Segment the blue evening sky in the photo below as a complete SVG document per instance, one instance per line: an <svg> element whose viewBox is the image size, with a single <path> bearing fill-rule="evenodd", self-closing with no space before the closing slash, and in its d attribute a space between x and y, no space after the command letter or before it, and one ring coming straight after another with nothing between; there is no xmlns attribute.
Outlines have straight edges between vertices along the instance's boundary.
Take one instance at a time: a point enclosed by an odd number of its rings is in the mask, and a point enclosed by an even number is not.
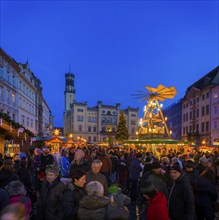
<svg viewBox="0 0 219 220"><path fill-rule="evenodd" d="M65 73L69 71L69 62L71 66L71 71L75 74L76 102L88 101L88 106L92 107L96 105L98 100L102 100L103 104L114 105L121 102L121 108L134 107L139 107L139 112L142 117L144 103L140 102L130 95L139 90L144 91L144 85L156 87L160 84L167 86L175 86L177 93L174 99L164 101L164 108L184 96L186 88L213 69L219 64L219 1L191 1L187 0L181 1L121 1L36 1L32 0L24 1L1 0L0 5L0 46L17 61L24 63L28 59L31 70L42 81L43 94L54 116L54 126L63 126L64 97L65 81Z"/></svg>

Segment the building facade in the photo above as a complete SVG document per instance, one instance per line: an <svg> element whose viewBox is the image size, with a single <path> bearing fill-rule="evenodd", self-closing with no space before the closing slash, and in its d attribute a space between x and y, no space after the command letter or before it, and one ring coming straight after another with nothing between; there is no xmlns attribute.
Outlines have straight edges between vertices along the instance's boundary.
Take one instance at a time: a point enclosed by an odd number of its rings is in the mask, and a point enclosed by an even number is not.
<svg viewBox="0 0 219 220"><path fill-rule="evenodd" d="M11 118L12 119L16 121L18 120L18 105L19 107L18 100L18 81L20 69L16 62L10 57L0 48L0 111L1 111L8 114Z"/></svg>
<svg viewBox="0 0 219 220"><path fill-rule="evenodd" d="M216 94L217 94L217 90L219 83L219 67L217 67L199 80L186 89L186 93L182 101L182 136L183 140L187 140L196 145L206 144L207 145L213 145L214 143L212 136L216 139L219 135L217 128L216 127L214 133L212 129L213 123L217 126L216 124L218 119L213 110L217 111L217 105L219 98Z"/></svg>
<svg viewBox="0 0 219 220"><path fill-rule="evenodd" d="M120 109L120 104L118 103L114 106L110 105L106 105L99 101L98 101L96 106L92 108L88 106L88 102L76 102L75 98L74 79L74 75L71 73L67 73L65 76L66 85L64 94L65 94L64 124L64 135L67 136L72 132L74 136L74 140L80 139L82 138L89 142L105 142L110 139L114 139L116 132L117 127L119 120L120 111L124 112L126 119L127 126L129 134L129 139L133 139L136 138L136 132L138 129L138 108L132 108L128 107L127 109L123 110Z"/></svg>
<svg viewBox="0 0 219 220"><path fill-rule="evenodd" d="M24 64L18 63L12 58L1 48L0 49L0 109L3 113L7 113L14 121L22 125L36 135L44 136L51 133L48 129L52 130L53 124L51 111L43 97L42 92L41 82L34 74L30 69L28 62Z"/></svg>
<svg viewBox="0 0 219 220"><path fill-rule="evenodd" d="M181 99L169 106L165 109L163 111L164 116L167 117L167 121L166 122L167 126L171 132L172 133L171 135L172 139L181 140L181 130L182 122L181 118L182 112L182 101Z"/></svg>
<svg viewBox="0 0 219 220"><path fill-rule="evenodd" d="M212 87L211 96L211 142L215 145L219 145L219 85L218 85L213 88ZM218 76L219 78L219 75Z"/></svg>

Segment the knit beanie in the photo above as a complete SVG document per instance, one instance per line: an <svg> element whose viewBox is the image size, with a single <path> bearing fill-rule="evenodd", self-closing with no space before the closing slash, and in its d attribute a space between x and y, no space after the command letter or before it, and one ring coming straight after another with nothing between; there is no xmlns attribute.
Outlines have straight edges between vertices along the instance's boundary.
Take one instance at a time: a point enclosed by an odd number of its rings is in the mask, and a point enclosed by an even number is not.
<svg viewBox="0 0 219 220"><path fill-rule="evenodd" d="M195 163L191 160L187 160L185 163L185 167L188 168L195 168Z"/></svg>
<svg viewBox="0 0 219 220"><path fill-rule="evenodd" d="M155 161L154 161L151 166L152 169L156 169L161 168L161 166L159 162Z"/></svg>
<svg viewBox="0 0 219 220"><path fill-rule="evenodd" d="M147 181L142 181L144 182L141 182L140 186L140 190L141 194L144 194L150 197L151 198L152 198L156 195L157 191L155 187L151 182Z"/></svg>
<svg viewBox="0 0 219 220"><path fill-rule="evenodd" d="M173 170L177 171L177 172L181 173L182 171L179 165L179 163L175 163L170 167L170 171Z"/></svg>

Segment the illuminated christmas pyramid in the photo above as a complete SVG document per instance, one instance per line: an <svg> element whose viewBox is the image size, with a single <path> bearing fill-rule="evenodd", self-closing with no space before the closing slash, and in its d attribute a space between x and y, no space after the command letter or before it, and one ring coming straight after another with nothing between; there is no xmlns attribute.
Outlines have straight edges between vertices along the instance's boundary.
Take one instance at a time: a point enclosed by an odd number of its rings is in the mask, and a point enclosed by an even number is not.
<svg viewBox="0 0 219 220"><path fill-rule="evenodd" d="M145 92L139 92L139 94L135 94L137 97L141 99L141 101L147 101L147 105L144 108L144 114L143 118L140 119L140 124L139 128L138 135L140 139L161 138L163 138L167 136L170 138L171 137L171 133L168 128L166 124L166 122L167 118L164 118L163 113L161 109L163 104L158 102L162 102L166 99L169 98L173 99L176 93L176 89L172 86L168 88L162 85L160 85L156 88L154 88L147 86L144 87L149 91Z"/></svg>

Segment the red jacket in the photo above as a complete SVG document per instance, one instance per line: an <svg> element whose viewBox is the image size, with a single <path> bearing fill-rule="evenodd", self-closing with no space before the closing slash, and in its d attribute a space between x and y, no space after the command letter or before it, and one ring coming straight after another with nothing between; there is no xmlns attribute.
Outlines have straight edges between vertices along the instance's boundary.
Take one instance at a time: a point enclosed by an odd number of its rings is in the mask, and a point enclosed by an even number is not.
<svg viewBox="0 0 219 220"><path fill-rule="evenodd" d="M167 220L169 219L168 214L167 200L165 194L161 192L157 192L157 193L153 199L149 200L149 202L146 215L146 219L153 220Z"/></svg>

